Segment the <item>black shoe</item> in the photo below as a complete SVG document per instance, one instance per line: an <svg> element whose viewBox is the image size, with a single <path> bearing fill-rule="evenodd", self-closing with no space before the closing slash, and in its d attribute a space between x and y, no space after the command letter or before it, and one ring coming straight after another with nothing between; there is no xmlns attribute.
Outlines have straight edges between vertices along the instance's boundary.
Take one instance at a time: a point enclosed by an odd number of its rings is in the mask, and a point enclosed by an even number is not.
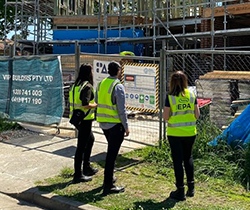
<svg viewBox="0 0 250 210"><path fill-rule="evenodd" d="M74 184L82 182L87 182L92 180L92 177L83 175L79 177L74 177L72 181L72 184Z"/></svg>
<svg viewBox="0 0 250 210"><path fill-rule="evenodd" d="M188 197L194 197L195 192L194 187L194 182L190 182L189 184L188 182L188 189L186 195Z"/></svg>
<svg viewBox="0 0 250 210"><path fill-rule="evenodd" d="M176 191L172 191L170 194L170 198L180 201L182 201L186 200L186 197L184 191L185 190L184 187L182 188L177 188L177 190Z"/></svg>
<svg viewBox="0 0 250 210"><path fill-rule="evenodd" d="M125 191L125 188L123 187L119 187L114 185L110 187L106 187L104 186L102 195L103 194L104 195L116 193L121 193Z"/></svg>
<svg viewBox="0 0 250 210"><path fill-rule="evenodd" d="M88 165L87 167L83 167L83 174L87 176L91 176L95 175L98 171L98 169L96 168L91 167L93 166Z"/></svg>

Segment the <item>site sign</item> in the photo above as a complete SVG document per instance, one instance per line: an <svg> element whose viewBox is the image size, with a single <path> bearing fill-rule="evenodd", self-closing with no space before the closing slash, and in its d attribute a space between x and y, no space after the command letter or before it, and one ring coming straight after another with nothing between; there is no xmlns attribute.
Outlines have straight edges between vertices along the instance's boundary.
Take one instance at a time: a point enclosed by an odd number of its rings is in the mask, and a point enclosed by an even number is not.
<svg viewBox="0 0 250 210"><path fill-rule="evenodd" d="M159 65L155 64L135 63L128 63L123 65L123 75L122 79L125 87L126 97L126 105L128 109L133 110L137 110L147 112L158 112L159 103L159 99L158 95L159 91Z"/></svg>
<svg viewBox="0 0 250 210"><path fill-rule="evenodd" d="M9 102L7 103L8 109L4 109L1 104L1 112L7 112L11 120L41 124L48 124L59 123L63 114L64 108L63 86L61 66L59 57L47 57L25 57L16 58L12 61L12 75L8 72L0 70L0 89L7 88L9 89L8 94L8 98Z"/></svg>
<svg viewBox="0 0 250 210"><path fill-rule="evenodd" d="M0 58L0 75L1 73L0 82L0 112L5 113L7 109L8 95L9 80L9 60Z"/></svg>
<svg viewBox="0 0 250 210"><path fill-rule="evenodd" d="M109 76L108 71L108 66L110 62L111 61L104 61L98 60L94 60L93 63L93 74L94 86L94 90L96 90L96 88L99 82L101 82L101 81Z"/></svg>

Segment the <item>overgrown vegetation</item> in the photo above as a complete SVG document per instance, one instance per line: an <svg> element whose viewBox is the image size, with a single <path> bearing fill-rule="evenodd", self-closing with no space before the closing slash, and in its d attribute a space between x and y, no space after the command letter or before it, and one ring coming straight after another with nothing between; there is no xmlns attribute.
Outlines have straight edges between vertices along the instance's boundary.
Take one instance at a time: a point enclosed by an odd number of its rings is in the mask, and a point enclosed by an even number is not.
<svg viewBox="0 0 250 210"><path fill-rule="evenodd" d="M0 116L0 133L4 131L10 130L21 129L21 126L14 122L9 121L5 118Z"/></svg>
<svg viewBox="0 0 250 210"><path fill-rule="evenodd" d="M170 149L168 141L164 141L161 148L157 147L147 147L119 156L117 160L117 165L118 171L114 174L118 179L118 185L125 184L126 188L125 193L103 197L101 194L102 190L103 176L103 161L96 165L100 171L91 182L74 185L69 184L72 179L73 169L65 168L59 176L37 183L41 190L49 191L76 200L106 209L115 210L162 210L166 209L185 210L245 210L250 209L250 193L246 191L248 176L250 173L250 146L244 149L239 147L236 149L229 146L224 142L219 142L218 146L212 147L207 144L222 132L207 119L203 119L198 124L198 134L193 151L195 164L196 192L195 198L188 198L187 201L178 203L168 198L170 191L174 189L174 175Z"/></svg>

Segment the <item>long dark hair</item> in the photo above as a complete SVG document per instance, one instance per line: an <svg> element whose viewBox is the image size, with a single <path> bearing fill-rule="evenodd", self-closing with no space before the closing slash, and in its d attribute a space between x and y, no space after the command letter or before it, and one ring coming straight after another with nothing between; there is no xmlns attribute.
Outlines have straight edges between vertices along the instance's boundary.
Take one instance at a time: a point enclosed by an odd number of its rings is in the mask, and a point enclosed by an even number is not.
<svg viewBox="0 0 250 210"><path fill-rule="evenodd" d="M180 92L182 95L183 96L185 96L185 91L184 91L187 87L188 83L187 82L187 77L182 71L178 71L174 73L171 78L170 85L170 89L169 94L175 96L179 96Z"/></svg>
<svg viewBox="0 0 250 210"><path fill-rule="evenodd" d="M93 81L92 66L90 64L86 63L84 64L82 64L79 70L79 74L75 82L76 87L77 86L81 85L84 81L88 81L91 85L93 85Z"/></svg>

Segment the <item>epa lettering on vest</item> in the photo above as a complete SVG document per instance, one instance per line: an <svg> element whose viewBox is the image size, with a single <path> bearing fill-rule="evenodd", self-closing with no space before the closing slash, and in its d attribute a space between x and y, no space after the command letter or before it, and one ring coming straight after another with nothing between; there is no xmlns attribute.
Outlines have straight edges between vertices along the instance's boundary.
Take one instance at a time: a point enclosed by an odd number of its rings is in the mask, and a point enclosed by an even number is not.
<svg viewBox="0 0 250 210"><path fill-rule="evenodd" d="M177 110L181 110L191 108L191 106L188 102L188 104L178 104L177 106Z"/></svg>

